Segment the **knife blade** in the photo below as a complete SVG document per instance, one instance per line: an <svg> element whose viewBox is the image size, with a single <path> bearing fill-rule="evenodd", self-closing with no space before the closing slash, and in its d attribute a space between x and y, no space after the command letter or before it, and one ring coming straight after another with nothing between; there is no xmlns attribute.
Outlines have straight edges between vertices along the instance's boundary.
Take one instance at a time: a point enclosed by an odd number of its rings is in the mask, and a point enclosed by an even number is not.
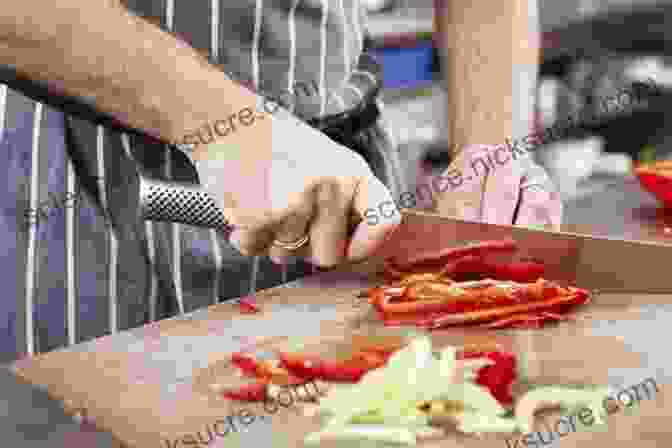
<svg viewBox="0 0 672 448"><path fill-rule="evenodd" d="M401 225L380 250L377 258L384 259L393 256L400 260L409 259L425 252L435 252L440 248L454 247L479 241L511 238L517 243L519 256L540 261L546 265L546 277L552 280L568 282L582 288L617 293L672 293L672 278L668 264L672 257L672 243L640 241L601 237L576 233L550 231L524 227L497 225L466 221L419 211L404 211Z"/></svg>
<svg viewBox="0 0 672 448"><path fill-rule="evenodd" d="M405 210L401 224L379 253L383 258L390 256L409 258L420 253L477 241L511 238L517 242L519 256L545 262L547 278L602 292L633 293L672 293L672 281L667 264L672 258L672 243L629 240L567 232L559 232L525 227L497 225L467 221L426 212ZM196 184L178 184L148 178L138 173L138 212L145 219L176 222L219 229L226 232L231 230L224 214L213 199Z"/></svg>

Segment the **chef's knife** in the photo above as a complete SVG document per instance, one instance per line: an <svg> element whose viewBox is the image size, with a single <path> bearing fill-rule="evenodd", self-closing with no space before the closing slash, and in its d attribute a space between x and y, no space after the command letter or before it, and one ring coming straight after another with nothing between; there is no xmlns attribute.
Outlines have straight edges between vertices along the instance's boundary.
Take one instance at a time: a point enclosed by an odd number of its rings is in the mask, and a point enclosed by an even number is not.
<svg viewBox="0 0 672 448"><path fill-rule="evenodd" d="M381 250L380 258L395 256L402 260L413 257L424 252L436 252L438 248L458 246L472 242L510 238L516 241L521 257L543 261L547 267L546 276L550 279L568 281L583 288L594 289L604 292L635 293L672 293L672 277L669 263L672 258L672 243L640 241L635 241L565 232L557 232L524 227L495 225L465 221L418 211L406 211L401 225Z"/></svg>
<svg viewBox="0 0 672 448"><path fill-rule="evenodd" d="M514 239L518 245L520 256L543 261L547 268L547 278L558 280L565 280L582 287L607 292L658 293L672 293L672 278L668 264L672 257L672 243L629 240L566 232L556 232L525 227L493 225L456 219L418 211L404 211L402 224L382 250L381 255L386 256L409 257L441 247L451 247L465 242L509 238ZM140 164L136 163L136 172L130 181L137 193L130 199L124 191L124 201L135 200L134 206L140 219L175 222L204 227L214 228L226 233L231 230L223 211L218 207L216 200L194 183L168 182L150 178L143 171Z"/></svg>
<svg viewBox="0 0 672 448"><path fill-rule="evenodd" d="M521 257L543 261L547 267L547 278L567 281L585 288L596 289L603 292L662 293L672 293L672 276L670 272L669 263L672 258L672 243L628 240L565 232L557 232L517 226L504 226L465 221L417 211L405 211L402 224L382 250L381 255L412 256L441 247L450 247L464 242L509 238L516 240ZM180 184L154 180L140 175L138 189L139 209L144 219L179 222L192 225L216 228L225 231L230 230L225 217L213 198L203 191L195 184Z"/></svg>

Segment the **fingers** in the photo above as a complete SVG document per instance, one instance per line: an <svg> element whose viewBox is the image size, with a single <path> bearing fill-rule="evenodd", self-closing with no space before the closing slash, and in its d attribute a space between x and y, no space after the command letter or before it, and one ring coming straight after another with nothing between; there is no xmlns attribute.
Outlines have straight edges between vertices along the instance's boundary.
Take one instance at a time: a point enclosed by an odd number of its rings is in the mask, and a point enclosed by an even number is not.
<svg viewBox="0 0 672 448"><path fill-rule="evenodd" d="M269 224L262 227L235 227L229 238L231 245L242 254L246 256L254 256L266 254L273 241L275 233L272 225Z"/></svg>
<svg viewBox="0 0 672 448"><path fill-rule="evenodd" d="M288 264L292 258L308 256L312 241L310 228L315 210L315 205L306 194L298 205L293 207L290 211L277 227L268 254L272 261L277 264ZM289 244L299 241L306 236L310 236L308 242L298 249L290 250L274 245L273 242L279 242Z"/></svg>
<svg viewBox="0 0 672 448"><path fill-rule="evenodd" d="M516 220L516 225L531 226L541 225L546 226L559 231L562 221L563 205L560 196L557 192L552 182L543 168L530 160L525 167L525 174L522 179L520 189L521 193L520 198L520 208Z"/></svg>
<svg viewBox="0 0 672 448"><path fill-rule="evenodd" d="M321 182L314 190L314 198L316 206L316 212L310 230L311 243L310 248L310 261L314 264L321 267L332 267L341 263L345 259L348 236L348 223L351 193L346 190L355 188L352 184L346 185L334 179Z"/></svg>
<svg viewBox="0 0 672 448"><path fill-rule="evenodd" d="M559 231L562 223L563 205L559 195L553 191L549 192L539 185L532 185L521 190L521 200L516 225L529 226L535 226L540 225L547 226L553 230Z"/></svg>
<svg viewBox="0 0 672 448"><path fill-rule="evenodd" d="M484 203L482 221L486 223L500 225L511 225L514 223L516 208L520 199L520 191L524 170L524 165L517 163L508 163L489 172L486 178L485 184Z"/></svg>
<svg viewBox="0 0 672 448"><path fill-rule="evenodd" d="M346 251L346 260L351 261L359 261L373 254L401 223L401 215L394 202L390 192L381 181L372 174L361 179L356 189L351 208L357 216L359 222L351 236ZM367 210L378 210L382 203L388 203L393 210L374 224L368 222L364 220Z"/></svg>

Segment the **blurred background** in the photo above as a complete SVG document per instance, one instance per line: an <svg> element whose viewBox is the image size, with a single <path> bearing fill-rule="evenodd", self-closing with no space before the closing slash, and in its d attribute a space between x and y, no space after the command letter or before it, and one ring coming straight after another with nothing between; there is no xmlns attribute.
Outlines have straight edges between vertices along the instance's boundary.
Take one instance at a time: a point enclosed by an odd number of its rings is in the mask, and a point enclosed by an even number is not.
<svg viewBox="0 0 672 448"><path fill-rule="evenodd" d="M580 221L583 213L589 213L591 198L603 200L610 186L631 180L634 176L633 167L641 160L665 159L672 157L672 100L672 29L672 1L614 0L538 0L543 44L535 119L537 129L563 126L562 137L538 146L534 156L550 173L566 201L568 222ZM423 164L436 173L448 165L445 148L450 138L445 129L445 94L441 86L441 67L432 42L433 0L368 0L371 13L369 22L374 50L384 66L386 111L403 147L400 152L408 186L413 185ZM605 108L601 99L611 97L625 91L636 92L640 102ZM654 199L645 194L640 200L656 203ZM646 88L647 82L654 82L658 89ZM571 125L564 129L569 117Z"/></svg>

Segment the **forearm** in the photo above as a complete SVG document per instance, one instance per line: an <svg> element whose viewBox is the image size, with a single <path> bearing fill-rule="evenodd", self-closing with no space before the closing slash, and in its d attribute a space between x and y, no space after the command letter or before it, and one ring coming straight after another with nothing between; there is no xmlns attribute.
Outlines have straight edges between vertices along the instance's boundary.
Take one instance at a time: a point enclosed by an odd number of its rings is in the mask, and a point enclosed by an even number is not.
<svg viewBox="0 0 672 448"><path fill-rule="evenodd" d="M454 153L471 144L503 144L506 138L519 137L530 129L523 129L531 117L533 96L539 53L536 9L535 4L530 5L531 0L510 0L495 2L482 0L471 2L460 0L436 0L445 4L438 8L437 25L442 35L440 46L444 64L448 102L449 135Z"/></svg>
<svg viewBox="0 0 672 448"><path fill-rule="evenodd" d="M165 141L177 141L187 132L200 127L204 124L228 117L244 107L253 106L256 96L233 82L190 47L157 27L131 14L116 0L60 0L56 2L46 2L39 0L22 0L5 4L0 12L0 65L11 66L16 71L31 79L47 82L49 86L67 95L82 98L100 111L110 115L132 128L138 129Z"/></svg>

